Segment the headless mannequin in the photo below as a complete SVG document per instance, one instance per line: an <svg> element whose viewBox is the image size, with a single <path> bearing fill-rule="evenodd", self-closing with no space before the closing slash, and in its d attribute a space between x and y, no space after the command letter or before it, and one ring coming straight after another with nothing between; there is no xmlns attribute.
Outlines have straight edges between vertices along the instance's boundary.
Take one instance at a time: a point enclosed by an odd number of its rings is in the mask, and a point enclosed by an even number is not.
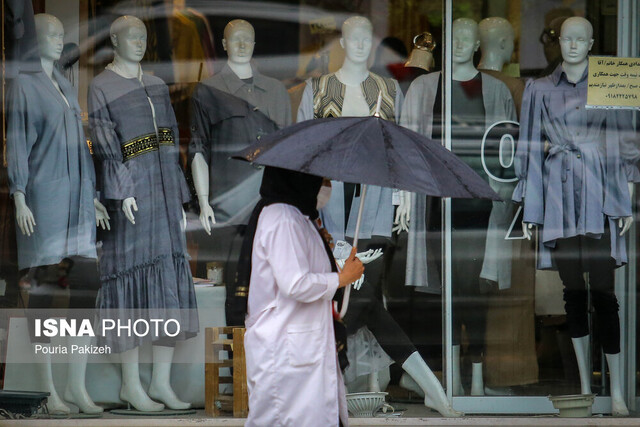
<svg viewBox="0 0 640 427"><path fill-rule="evenodd" d="M585 18L571 17L564 21L561 28L560 45L563 59L562 68L569 83L576 83L580 81L588 64L587 56L593 45L593 30L591 24ZM612 354L605 353L610 372L612 407L612 415L617 416L628 416L629 414L622 392L620 353ZM585 336L571 339L573 345L579 370L582 394L591 394L591 382L592 370L589 364L590 336ZM618 232L621 237L629 230L633 221L632 217L619 218L617 223L620 230L611 230L611 233ZM527 239L531 239L535 225L530 223L523 222L522 227L524 235ZM633 185L629 182L629 194L633 197Z"/></svg>
<svg viewBox="0 0 640 427"><path fill-rule="evenodd" d="M63 94L57 82L53 76L54 61L59 59L62 51L64 31L62 23L54 16L47 14L37 14L35 20L39 52L43 70L67 105L69 107L69 102ZM71 354L68 361L67 382L64 398L77 406L81 412L92 414L102 413L103 409L94 404L86 389L85 378L87 355ZM61 398L55 389L52 375L51 358L50 354L34 353L39 360L36 366L41 384L50 393L47 404L50 413L69 413L70 409ZM18 226L23 235L31 236L36 226L33 214L25 200L25 194L19 191L13 194ZM97 224L104 229L109 229L109 217L105 207L95 198L94 205ZM90 337L88 338L74 338L72 343L80 345L90 344Z"/></svg>
<svg viewBox="0 0 640 427"><path fill-rule="evenodd" d="M120 399L129 403L140 411L162 411L165 405L172 409L186 409L190 407L189 403L180 401L170 386L170 373L174 347L159 346L153 345L153 364L152 377L148 394L144 390L140 381L138 361L139 361L139 347L120 353L122 365L122 383L120 393ZM111 41L115 51L115 57L111 66L113 71L125 78L139 78L141 74L140 62L144 55L146 48L146 29L143 23L138 18L131 16L123 16L113 22L111 34ZM122 209L130 222L135 225L135 216L134 212L138 210L134 196L122 201ZM156 402L150 398L163 402L164 404Z"/></svg>
<svg viewBox="0 0 640 427"><path fill-rule="evenodd" d="M248 79L253 77L253 73L250 62L252 57L255 44L255 32L252 25L247 21L238 19L228 23L224 31L224 37L222 41L223 47L228 56L227 64L232 71L241 79ZM209 167L204 157L201 153L196 153L192 162L192 175L196 192L198 198L200 209L200 222L207 233L211 235L211 225L215 223L215 218L213 210L209 203Z"/></svg>
<svg viewBox="0 0 640 427"><path fill-rule="evenodd" d="M345 58L342 66L336 73L336 77L347 86L346 90L350 91L349 86L360 89L360 84L369 76L368 60L371 50L373 37L371 24L366 18L354 17L346 21L343 27L343 36L340 40L340 44L345 50ZM439 381L416 350L403 362L402 367L417 387L425 396L425 405L436 410L443 415L453 417L463 415L451 407ZM363 107L358 107L359 103L357 100L347 100L346 93L343 109L347 108L356 111L361 111ZM380 390L379 382L377 373L372 373L369 378L369 386L371 390ZM408 211L408 194L401 193L401 204L396 211ZM397 214L395 224L397 229L408 230L400 227L400 215ZM369 114L368 107L364 114Z"/></svg>

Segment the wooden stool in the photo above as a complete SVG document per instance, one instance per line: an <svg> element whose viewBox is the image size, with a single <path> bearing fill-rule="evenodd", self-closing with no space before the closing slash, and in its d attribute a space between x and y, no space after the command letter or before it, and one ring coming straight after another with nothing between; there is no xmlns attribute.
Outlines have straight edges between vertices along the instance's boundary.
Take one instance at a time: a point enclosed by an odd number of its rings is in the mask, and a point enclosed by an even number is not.
<svg viewBox="0 0 640 427"><path fill-rule="evenodd" d="M244 340L245 328L239 327L214 327L205 329L205 412L210 416L215 417L220 416L222 412L233 412L233 417L248 417L248 391L246 373L246 362L244 348ZM220 384L233 384L233 395L221 394L220 389ZM221 376L220 368L233 368L233 376ZM231 359L220 359L220 351L233 352Z"/></svg>

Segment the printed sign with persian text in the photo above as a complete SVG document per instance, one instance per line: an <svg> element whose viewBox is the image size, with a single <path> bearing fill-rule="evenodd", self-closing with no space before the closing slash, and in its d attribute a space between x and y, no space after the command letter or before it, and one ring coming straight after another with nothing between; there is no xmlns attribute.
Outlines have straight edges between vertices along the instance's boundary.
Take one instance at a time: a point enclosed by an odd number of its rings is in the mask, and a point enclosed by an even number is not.
<svg viewBox="0 0 640 427"><path fill-rule="evenodd" d="M613 108L640 109L640 58L607 57L591 56L589 62L587 108Z"/></svg>

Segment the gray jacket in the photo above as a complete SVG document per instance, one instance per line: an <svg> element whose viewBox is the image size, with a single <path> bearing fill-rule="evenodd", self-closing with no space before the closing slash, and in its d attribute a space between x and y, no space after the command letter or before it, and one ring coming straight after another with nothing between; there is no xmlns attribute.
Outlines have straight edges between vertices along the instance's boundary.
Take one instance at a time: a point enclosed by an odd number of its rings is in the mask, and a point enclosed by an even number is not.
<svg viewBox="0 0 640 427"><path fill-rule="evenodd" d="M480 277L498 283L500 289L508 289L511 285L512 242L505 239L507 230L515 212L514 205L509 202L514 185L510 183L503 183L491 180L489 185L507 202L493 202L493 207L490 215L483 267ZM407 258L405 286L418 286L425 292L440 293L441 283L427 266L426 233L425 213L427 208L425 196L413 193L411 197L411 214ZM404 102L400 121L401 125L430 138L432 134L433 108L440 78L440 72L434 72L417 78L410 86ZM486 128L497 122L508 120L516 121L516 112L512 97L506 85L492 76L482 73L482 91L485 110L485 120Z"/></svg>

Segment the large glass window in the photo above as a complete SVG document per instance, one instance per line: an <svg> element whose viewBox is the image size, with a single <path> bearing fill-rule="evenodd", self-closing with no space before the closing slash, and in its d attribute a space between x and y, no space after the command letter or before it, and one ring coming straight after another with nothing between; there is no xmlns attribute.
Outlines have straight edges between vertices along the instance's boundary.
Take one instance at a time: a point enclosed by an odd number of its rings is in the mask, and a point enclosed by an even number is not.
<svg viewBox="0 0 640 427"><path fill-rule="evenodd" d="M637 244L635 181L640 180L636 107L640 11L634 1L586 0L357 0L208 1L204 0L3 0L3 162L0 172L0 351L3 389L50 393L48 411L97 413L129 403L141 411L194 408L197 416L232 409L229 398L214 398L214 358L228 377L215 392L231 396L242 371L228 359L244 354L207 327L243 326L245 311L234 311L249 291L241 283L243 240L255 231L250 219L258 201L265 167L229 158L260 140L303 121L374 114L453 152L464 164L445 177L424 169L416 181L467 180L454 198L335 180L317 223L328 232L338 265L347 258L359 223L358 251L366 262L364 279L352 292L344 320L349 367L343 373L348 394L382 392L396 412L378 411L378 416L422 417L485 414L556 414L549 396L595 395L592 413L622 415L637 408ZM93 337L62 335L62 318L77 335L85 320L94 328L114 320L163 325L146 331L130 329L127 338L102 329ZM370 152L371 175L383 176L391 162L410 177L423 164L405 152L394 161L375 163L381 152ZM494 199L468 197L482 181L498 196ZM107 354L79 354L84 345ZM174 334L169 318L180 326Z"/></svg>

